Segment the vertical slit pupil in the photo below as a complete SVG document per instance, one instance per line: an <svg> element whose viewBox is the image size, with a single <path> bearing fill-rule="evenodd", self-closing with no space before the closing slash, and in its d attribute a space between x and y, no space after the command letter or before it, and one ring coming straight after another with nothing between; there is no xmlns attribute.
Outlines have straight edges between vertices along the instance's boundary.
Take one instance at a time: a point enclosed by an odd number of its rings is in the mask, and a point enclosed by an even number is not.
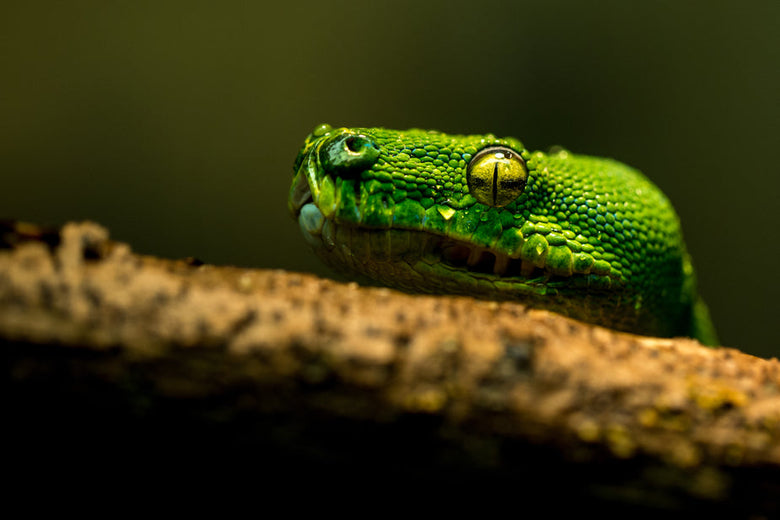
<svg viewBox="0 0 780 520"><path fill-rule="evenodd" d="M495 162L493 172L492 193L492 197L493 205L496 205L498 186L498 162Z"/></svg>

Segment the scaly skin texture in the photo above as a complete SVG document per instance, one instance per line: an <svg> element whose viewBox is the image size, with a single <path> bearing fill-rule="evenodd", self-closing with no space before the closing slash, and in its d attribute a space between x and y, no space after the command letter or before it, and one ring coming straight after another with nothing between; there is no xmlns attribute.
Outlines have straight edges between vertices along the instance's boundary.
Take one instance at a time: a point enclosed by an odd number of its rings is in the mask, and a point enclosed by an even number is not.
<svg viewBox="0 0 780 520"><path fill-rule="evenodd" d="M296 160L288 205L317 254L330 266L358 277L411 292L467 295L490 299L510 299L616 329L657 336L690 336L713 346L717 340L706 309L697 294L693 268L684 244L678 217L665 195L639 172L614 160L572 154L562 149L549 154L528 151L518 139L481 135L453 135L416 129L401 131L373 128L335 129L321 124L308 136Z"/></svg>

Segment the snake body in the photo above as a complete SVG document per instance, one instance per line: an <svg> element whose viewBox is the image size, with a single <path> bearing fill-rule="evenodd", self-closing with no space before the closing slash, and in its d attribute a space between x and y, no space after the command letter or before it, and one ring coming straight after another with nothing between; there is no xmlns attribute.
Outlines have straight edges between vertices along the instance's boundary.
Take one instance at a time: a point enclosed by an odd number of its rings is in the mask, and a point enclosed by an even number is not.
<svg viewBox="0 0 780 520"><path fill-rule="evenodd" d="M620 330L655 336L691 336L709 345L717 341L706 307L697 294L694 270L683 240L680 222L668 198L640 172L614 160L573 154L561 148L547 153L527 150L519 140L485 135L454 135L418 129L400 131L377 128L337 128L321 124L307 137L296 159L288 203L307 241L327 264L341 271L408 292L469 295L481 298L521 301L532 307L548 309L574 318Z"/></svg>

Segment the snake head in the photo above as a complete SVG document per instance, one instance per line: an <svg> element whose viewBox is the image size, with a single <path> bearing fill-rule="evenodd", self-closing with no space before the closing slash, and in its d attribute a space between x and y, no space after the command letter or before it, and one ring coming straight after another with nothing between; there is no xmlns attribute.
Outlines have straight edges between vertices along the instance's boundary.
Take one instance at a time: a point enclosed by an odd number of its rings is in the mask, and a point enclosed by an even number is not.
<svg viewBox="0 0 780 520"><path fill-rule="evenodd" d="M400 131L377 128L336 128L321 124L307 137L295 161L288 205L308 242L328 265L357 277L412 292L463 294L494 299L514 299L615 328L668 335L684 328L685 306L691 306L691 271L677 216L665 196L639 172L613 160L576 155L560 149L548 154L528 150L518 139L483 135L455 135L416 129Z"/></svg>

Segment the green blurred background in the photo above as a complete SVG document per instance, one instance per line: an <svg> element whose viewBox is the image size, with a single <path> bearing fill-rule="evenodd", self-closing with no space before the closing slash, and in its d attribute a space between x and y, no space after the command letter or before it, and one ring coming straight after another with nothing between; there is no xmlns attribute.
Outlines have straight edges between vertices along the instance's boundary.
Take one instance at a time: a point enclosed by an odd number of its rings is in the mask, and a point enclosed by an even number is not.
<svg viewBox="0 0 780 520"><path fill-rule="evenodd" d="M669 195L681 216L701 284L724 343L764 357L780 353L774 329L778 305L778 199L777 150L780 80L780 2L663 2L321 1L267 2L131 1L5 2L0 5L0 216L56 225L76 218L98 221L139 252L177 258L193 256L211 263L289 269L327 274L307 248L285 207L292 162L305 135L319 122L349 126L423 127L446 131L514 135L534 149L560 144L575 152L613 157L640 168Z"/></svg>

